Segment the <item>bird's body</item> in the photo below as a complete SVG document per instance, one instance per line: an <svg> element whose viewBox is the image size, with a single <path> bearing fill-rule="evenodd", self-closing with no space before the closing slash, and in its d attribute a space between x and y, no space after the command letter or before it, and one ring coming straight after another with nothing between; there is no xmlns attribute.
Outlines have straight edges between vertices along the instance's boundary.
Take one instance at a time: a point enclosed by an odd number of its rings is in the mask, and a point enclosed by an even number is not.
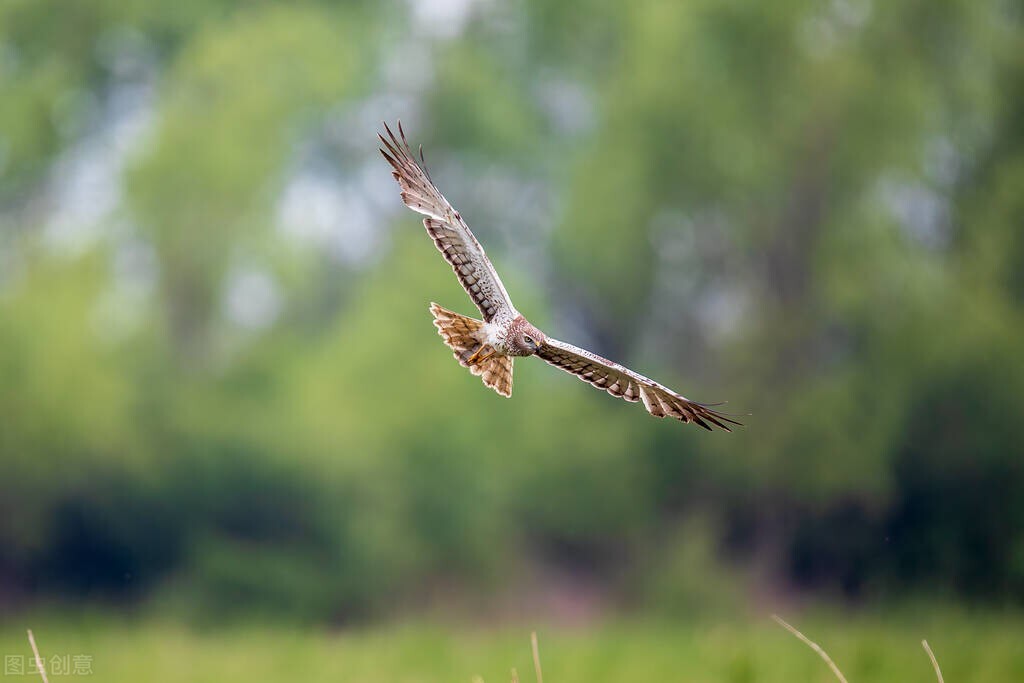
<svg viewBox="0 0 1024 683"><path fill-rule="evenodd" d="M410 208L426 216L422 223L483 317L479 320L447 310L435 303L430 305L435 327L460 363L502 396L511 397L513 358L534 355L613 395L631 402L642 401L648 412L657 417L672 416L684 422L692 422L710 430L714 425L729 432L727 423L740 424L706 405L689 400L649 378L591 352L546 336L515 309L505 288L479 243L461 216L435 187L426 169L421 149L418 162L409 147L399 122L399 138L384 124L388 137L378 136L385 147L381 152L393 168L393 176L400 185L402 201Z"/></svg>

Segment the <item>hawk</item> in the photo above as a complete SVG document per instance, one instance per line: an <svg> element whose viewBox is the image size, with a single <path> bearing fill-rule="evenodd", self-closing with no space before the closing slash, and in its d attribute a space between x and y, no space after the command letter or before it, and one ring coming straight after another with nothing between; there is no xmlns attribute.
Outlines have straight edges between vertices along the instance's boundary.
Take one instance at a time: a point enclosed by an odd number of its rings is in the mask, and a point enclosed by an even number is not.
<svg viewBox="0 0 1024 683"><path fill-rule="evenodd" d="M393 169L392 175L399 184L402 200L407 207L425 216L423 223L429 235L482 315L483 321L468 317L431 303L430 309L435 327L460 364L482 379L483 383L505 397L511 397L514 357L536 356L596 387L631 402L641 401L650 414L658 418L670 416L687 423L694 423L710 431L714 426L730 432L729 424L741 424L708 405L692 401L660 384L623 366L574 345L547 336L516 310L502 282L478 241L462 217L437 189L427 171L421 147L418 160L411 150L399 121L397 138L385 122L386 136L377 134L384 147L379 149Z"/></svg>

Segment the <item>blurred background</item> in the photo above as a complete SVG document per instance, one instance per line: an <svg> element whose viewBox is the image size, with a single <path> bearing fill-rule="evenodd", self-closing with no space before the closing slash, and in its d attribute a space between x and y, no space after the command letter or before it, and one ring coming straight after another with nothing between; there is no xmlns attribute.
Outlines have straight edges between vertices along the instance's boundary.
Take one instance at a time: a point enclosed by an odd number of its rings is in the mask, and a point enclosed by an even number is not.
<svg viewBox="0 0 1024 683"><path fill-rule="evenodd" d="M326 631L411 620L582 626L625 619L758 621L778 606L830 614L886 613L924 602L974 614L1016 614L1024 595L1024 4L1007 0L688 0L312 2L5 0L0 17L0 616L18 629L32 614L103 614L195 625L270 623ZM747 426L729 435L657 420L535 360L517 362L514 398L503 400L456 364L431 325L428 302L476 314L412 213L403 208L375 137L382 120L398 120L425 154L435 180L486 245L518 307L548 333L620 360L700 401L728 400ZM1024 624L1011 615L998 632L1024 634Z"/></svg>

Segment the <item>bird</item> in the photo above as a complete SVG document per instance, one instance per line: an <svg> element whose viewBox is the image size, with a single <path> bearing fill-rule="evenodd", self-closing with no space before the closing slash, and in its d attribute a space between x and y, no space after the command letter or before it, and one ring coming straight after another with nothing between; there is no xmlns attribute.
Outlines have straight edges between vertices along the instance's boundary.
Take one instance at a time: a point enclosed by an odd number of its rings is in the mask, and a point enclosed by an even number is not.
<svg viewBox="0 0 1024 683"><path fill-rule="evenodd" d="M648 413L658 418L671 417L713 431L713 427L731 432L730 425L742 424L712 408L718 404L706 404L693 401L647 377L587 350L548 336L525 318L514 306L497 272L465 220L435 186L427 169L421 145L418 158L409 145L399 120L397 137L385 121L383 133L377 132L383 147L378 149L392 168L392 175L399 185L401 198L405 206L425 216L422 221L427 232L482 316L482 320L456 313L432 302L429 309L438 332L458 362L500 395L510 398L513 384L513 362L515 358L535 356L612 395L630 402L642 402Z"/></svg>

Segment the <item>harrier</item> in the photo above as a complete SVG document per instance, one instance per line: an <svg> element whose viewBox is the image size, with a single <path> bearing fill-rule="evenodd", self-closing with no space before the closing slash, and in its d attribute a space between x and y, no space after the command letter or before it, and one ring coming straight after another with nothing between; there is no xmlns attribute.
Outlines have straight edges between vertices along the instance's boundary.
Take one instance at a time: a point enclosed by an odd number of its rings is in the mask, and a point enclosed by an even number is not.
<svg viewBox="0 0 1024 683"><path fill-rule="evenodd" d="M712 430L712 425L730 432L729 424L741 424L706 405L692 401L656 382L629 369L581 348L549 337L525 319L515 308L490 260L464 220L434 185L426 168L421 146L418 160L411 150L399 121L397 138L385 122L386 137L378 135L384 147L380 151L393 168L393 175L400 187L402 200L407 207L425 216L423 223L428 233L483 317L479 320L447 310L433 302L430 306L436 328L460 364L482 379L483 383L505 397L511 397L514 357L535 356L613 395L631 402L642 401L647 411L655 417L671 417Z"/></svg>

